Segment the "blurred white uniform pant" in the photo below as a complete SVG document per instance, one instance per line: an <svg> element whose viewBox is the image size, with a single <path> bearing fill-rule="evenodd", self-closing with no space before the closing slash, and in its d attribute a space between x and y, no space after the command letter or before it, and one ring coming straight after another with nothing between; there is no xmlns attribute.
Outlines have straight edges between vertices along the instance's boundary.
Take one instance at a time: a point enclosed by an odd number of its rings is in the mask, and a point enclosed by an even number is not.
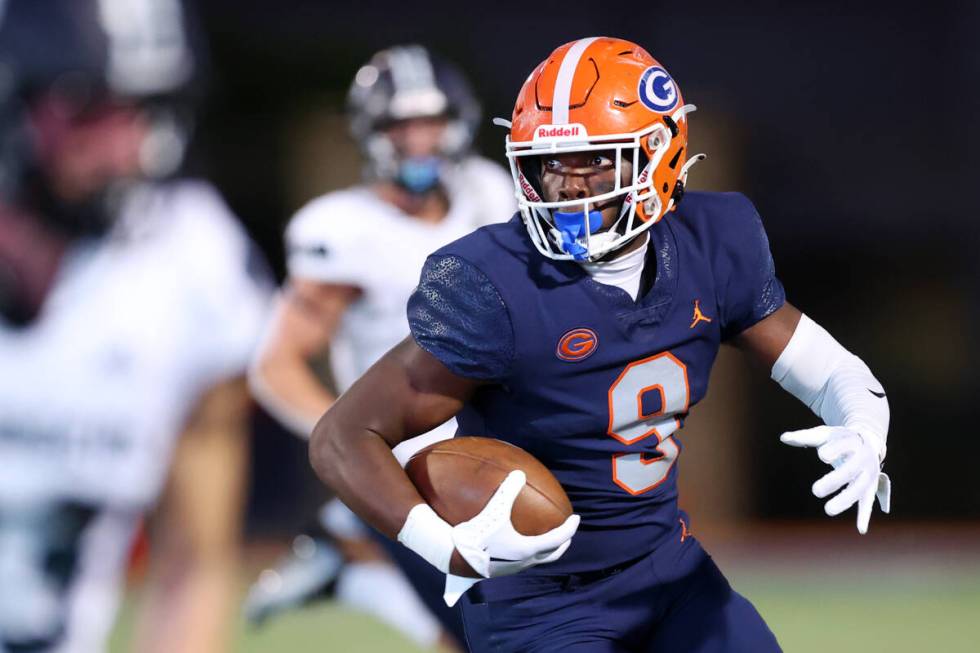
<svg viewBox="0 0 980 653"><path fill-rule="evenodd" d="M442 628L421 601L401 571L391 564L380 562L365 563L352 563L345 566L338 580L337 597L342 603L371 615L395 628L421 647L433 647L438 641Z"/></svg>

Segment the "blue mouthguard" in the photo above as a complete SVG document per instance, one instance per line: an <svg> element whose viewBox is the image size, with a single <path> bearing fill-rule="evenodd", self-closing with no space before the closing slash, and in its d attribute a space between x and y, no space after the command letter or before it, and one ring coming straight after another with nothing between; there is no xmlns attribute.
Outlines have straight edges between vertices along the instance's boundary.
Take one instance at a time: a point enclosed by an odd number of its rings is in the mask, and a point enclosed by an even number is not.
<svg viewBox="0 0 980 653"><path fill-rule="evenodd" d="M585 260L588 255L587 248L578 241L585 238L586 230L585 211L573 212L564 212L554 211L552 215L556 227L561 235L562 242L561 246L565 253L572 255L575 260ZM601 211L593 210L588 213L588 234L594 234L602 227L602 220Z"/></svg>

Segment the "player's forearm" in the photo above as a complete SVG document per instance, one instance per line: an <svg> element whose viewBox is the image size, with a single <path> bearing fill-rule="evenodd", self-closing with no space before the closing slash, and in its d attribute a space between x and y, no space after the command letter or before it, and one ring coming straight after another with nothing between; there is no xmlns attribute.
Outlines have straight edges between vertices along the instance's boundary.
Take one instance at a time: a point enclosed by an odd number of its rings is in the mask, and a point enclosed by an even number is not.
<svg viewBox="0 0 980 653"><path fill-rule="evenodd" d="M426 368L427 356L409 337L386 354L341 396L317 424L312 434L309 451L311 463L319 476L352 510L385 535L396 537L412 508L424 502L395 457L392 448L402 441L428 431L450 418L459 410L460 403L431 390L427 381L419 376Z"/></svg>
<svg viewBox="0 0 980 653"><path fill-rule="evenodd" d="M400 530L412 508L423 501L393 454L389 444L373 430L348 422L344 403L339 401L335 408L326 414L314 428L309 447L311 464L322 481L333 490L342 501L364 520L389 537L394 538Z"/></svg>
<svg viewBox="0 0 980 653"><path fill-rule="evenodd" d="M250 392L269 414L300 437L308 438L318 420L335 401L335 396L327 390L314 374L303 357L280 351L262 351L250 369L248 377Z"/></svg>
<svg viewBox="0 0 980 653"><path fill-rule="evenodd" d="M429 431L457 414L465 402L479 386L479 382L456 376L408 337L385 355L335 403L316 425L310 444L310 460L319 476L351 509L384 534L399 540L442 571L464 572L468 566L454 549L451 533L452 527L437 516L421 497L393 454L392 448L402 441Z"/></svg>
<svg viewBox="0 0 980 653"><path fill-rule="evenodd" d="M424 537L403 539L409 514L415 507L424 507L429 514L420 527L438 527L441 520L428 507L391 451L391 445L370 429L344 426L346 408L341 401L336 408L325 415L314 429L309 448L311 464L322 481L334 490L337 496L352 510L379 531L392 539L398 539L440 570L464 575L471 573L470 567L450 542L444 551L431 532ZM414 546L410 539L421 540L421 546Z"/></svg>

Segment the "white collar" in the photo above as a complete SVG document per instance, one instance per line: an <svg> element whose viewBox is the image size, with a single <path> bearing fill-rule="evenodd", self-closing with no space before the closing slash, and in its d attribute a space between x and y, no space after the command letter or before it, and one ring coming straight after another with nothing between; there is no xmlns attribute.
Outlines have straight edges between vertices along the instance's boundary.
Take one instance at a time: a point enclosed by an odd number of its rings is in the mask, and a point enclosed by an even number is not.
<svg viewBox="0 0 980 653"><path fill-rule="evenodd" d="M583 262L579 263L588 274L597 282L618 287L627 292L635 302L638 294L647 250L650 240L649 232L643 235L646 240L642 246L631 252L604 262Z"/></svg>

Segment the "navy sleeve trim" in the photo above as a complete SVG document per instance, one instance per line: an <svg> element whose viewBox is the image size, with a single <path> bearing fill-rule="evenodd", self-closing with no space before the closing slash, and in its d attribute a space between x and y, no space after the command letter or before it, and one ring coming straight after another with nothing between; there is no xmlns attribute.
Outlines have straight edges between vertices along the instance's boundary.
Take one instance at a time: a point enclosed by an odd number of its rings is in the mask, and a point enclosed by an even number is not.
<svg viewBox="0 0 980 653"><path fill-rule="evenodd" d="M737 195L739 207L731 214L732 226L725 240L727 259L723 269L728 281L725 286L724 315L722 330L722 340L728 340L777 311L786 301L784 289L776 274L767 236L761 218L752 203L745 196Z"/></svg>
<svg viewBox="0 0 980 653"><path fill-rule="evenodd" d="M727 341L745 331L775 312L785 304L786 300L784 289L780 281L774 278L767 284L759 301L759 309L740 322L727 324L723 327L722 340Z"/></svg>

